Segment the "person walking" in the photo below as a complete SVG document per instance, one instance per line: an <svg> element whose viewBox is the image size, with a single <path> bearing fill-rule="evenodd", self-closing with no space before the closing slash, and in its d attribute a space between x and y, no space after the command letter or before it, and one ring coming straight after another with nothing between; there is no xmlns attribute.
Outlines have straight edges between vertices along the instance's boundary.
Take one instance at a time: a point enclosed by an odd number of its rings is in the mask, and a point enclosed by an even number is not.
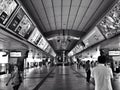
<svg viewBox="0 0 120 90"><path fill-rule="evenodd" d="M18 90L20 85L21 85L22 81L22 78L18 69L18 66L16 65L14 65L14 70L11 75L11 76L6 84L6 87L8 85L11 80L12 80L13 90Z"/></svg>
<svg viewBox="0 0 120 90"><path fill-rule="evenodd" d="M86 76L87 74L86 80L89 84L90 80L91 72L90 67L90 63L89 59L86 63L85 70L86 68Z"/></svg>
<svg viewBox="0 0 120 90"><path fill-rule="evenodd" d="M99 56L98 59L98 65L95 67L93 69L91 73L92 81L94 82L95 86L95 90L114 90L112 89L112 85L111 81L113 78L113 76L112 69L105 66L106 61L106 57L104 56Z"/></svg>

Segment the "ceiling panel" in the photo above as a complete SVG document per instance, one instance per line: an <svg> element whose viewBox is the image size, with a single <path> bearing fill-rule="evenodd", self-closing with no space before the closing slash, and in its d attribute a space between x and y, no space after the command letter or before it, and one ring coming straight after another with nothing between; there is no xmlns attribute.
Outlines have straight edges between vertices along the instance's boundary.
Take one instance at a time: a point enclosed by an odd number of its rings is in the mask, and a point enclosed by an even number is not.
<svg viewBox="0 0 120 90"><path fill-rule="evenodd" d="M55 7L55 13L56 17L57 15L61 15L61 7Z"/></svg>
<svg viewBox="0 0 120 90"><path fill-rule="evenodd" d="M43 33L48 33L53 31L56 30L71 30L78 31L83 34L79 35L80 38L84 37L84 32L85 33L89 32L90 30L89 28L93 27L95 24L105 13L111 6L116 0L21 0L24 6L28 11L31 16L32 16L34 20L37 24L41 30L43 35L45 34ZM50 44L52 45L50 46L57 47L56 41L52 41L54 42ZM62 32L57 32L58 36L59 34L59 33L63 34ZM74 45L72 41L69 45ZM69 34L72 35L72 34L73 33ZM52 37L52 32L51 35ZM72 46L67 46L70 47ZM47 39L47 36L46 37Z"/></svg>
<svg viewBox="0 0 120 90"><path fill-rule="evenodd" d="M61 15L57 16L56 17L56 21L57 29L61 29Z"/></svg>
<svg viewBox="0 0 120 90"><path fill-rule="evenodd" d="M82 20L83 17L86 10L86 8L82 8L80 7L77 15L76 18L73 28L75 30L77 30L77 28L79 24Z"/></svg>
<svg viewBox="0 0 120 90"><path fill-rule="evenodd" d="M88 7L89 3L90 3L94 0L82 0L81 7L84 8Z"/></svg>
<svg viewBox="0 0 120 90"><path fill-rule="evenodd" d="M64 15L66 16L63 16L62 25L62 29L66 29L67 21L68 15Z"/></svg>
<svg viewBox="0 0 120 90"><path fill-rule="evenodd" d="M82 0L72 0L72 7L78 7L79 5Z"/></svg>
<svg viewBox="0 0 120 90"><path fill-rule="evenodd" d="M67 7L63 7L63 13L61 14L65 15L68 15L69 11L69 8L71 7L65 6Z"/></svg>
<svg viewBox="0 0 120 90"><path fill-rule="evenodd" d="M71 0L63 0L63 7L64 7L68 6L69 8Z"/></svg>
<svg viewBox="0 0 120 90"><path fill-rule="evenodd" d="M88 10L87 10L85 15L84 16L83 20L80 25L79 24L78 30L83 30L85 26L86 26L88 22L94 15L95 13L96 15L97 11L101 5L103 0L98 0L100 1L93 0L93 1L90 6Z"/></svg>
<svg viewBox="0 0 120 90"><path fill-rule="evenodd" d="M51 7L46 7L45 10L46 8L46 12L48 16L49 17L54 16L53 12L53 8Z"/></svg>
<svg viewBox="0 0 120 90"><path fill-rule="evenodd" d="M55 30L56 28L55 27L54 16L50 17L49 18L50 23L51 21L50 26L51 24L51 30Z"/></svg>
<svg viewBox="0 0 120 90"><path fill-rule="evenodd" d="M106 10L105 8L110 8L109 6L111 5L110 2L109 2L106 0L102 0L100 3L100 5L97 11L93 16L94 17L90 18L88 22L86 22L88 23L84 25L83 31L84 31L91 27L91 23L96 23L104 14L105 16ZM108 10L109 10L110 9L108 9ZM98 16L99 16L99 17L98 18Z"/></svg>
<svg viewBox="0 0 120 90"><path fill-rule="evenodd" d="M103 0L93 0L93 2L91 4L90 9L96 9L102 1L105 1Z"/></svg>
<svg viewBox="0 0 120 90"><path fill-rule="evenodd" d="M52 3L51 0L40 0L44 3L45 7L48 7L46 8L51 7L52 7Z"/></svg>

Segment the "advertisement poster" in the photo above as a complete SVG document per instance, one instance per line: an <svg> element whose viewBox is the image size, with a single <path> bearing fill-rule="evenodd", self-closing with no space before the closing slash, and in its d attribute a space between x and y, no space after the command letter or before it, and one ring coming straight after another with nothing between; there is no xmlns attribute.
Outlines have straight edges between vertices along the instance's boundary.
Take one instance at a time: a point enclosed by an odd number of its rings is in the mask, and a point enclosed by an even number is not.
<svg viewBox="0 0 120 90"><path fill-rule="evenodd" d="M0 0L0 23L3 25L5 25L8 20L11 16L14 11L15 11L18 6L18 3L14 0Z"/></svg>
<svg viewBox="0 0 120 90"><path fill-rule="evenodd" d="M31 22L26 15L24 15L21 21L16 30L17 33L24 37L30 28L32 24Z"/></svg>
<svg viewBox="0 0 120 90"><path fill-rule="evenodd" d="M28 38L34 29L35 27L31 21L30 20L25 13L22 8L21 8L16 15L9 26L8 27L9 29L15 32L25 38L28 39Z"/></svg>
<svg viewBox="0 0 120 90"><path fill-rule="evenodd" d="M16 28L22 19L25 14L25 12L21 9L20 9L12 21L8 27L10 30L15 31Z"/></svg>
<svg viewBox="0 0 120 90"><path fill-rule="evenodd" d="M46 50L44 51L48 53L51 47L48 45L46 49L44 49Z"/></svg>
<svg viewBox="0 0 120 90"><path fill-rule="evenodd" d="M46 41L43 37L42 37L38 43L37 46L43 50L44 50L44 47L47 42Z"/></svg>
<svg viewBox="0 0 120 90"><path fill-rule="evenodd" d="M35 28L34 30L28 39L28 41L36 45L37 45L40 40L42 36L38 29L39 28Z"/></svg>
<svg viewBox="0 0 120 90"><path fill-rule="evenodd" d="M98 28L99 27L94 27L86 36L83 40L83 44L84 43L86 48L99 42L105 39L104 37Z"/></svg>
<svg viewBox="0 0 120 90"><path fill-rule="evenodd" d="M102 19L98 25L98 26L106 38L110 38L114 36L115 36L115 35L120 33L120 2L116 4L109 12L110 13L106 13L108 14Z"/></svg>

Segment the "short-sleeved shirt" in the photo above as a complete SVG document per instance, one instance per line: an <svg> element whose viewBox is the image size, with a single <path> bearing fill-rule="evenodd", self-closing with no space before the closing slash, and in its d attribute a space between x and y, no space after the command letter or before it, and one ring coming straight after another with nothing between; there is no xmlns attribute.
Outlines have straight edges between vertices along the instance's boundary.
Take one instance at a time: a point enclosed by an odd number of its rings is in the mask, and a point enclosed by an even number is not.
<svg viewBox="0 0 120 90"><path fill-rule="evenodd" d="M95 81L95 90L112 90L111 79L112 77L113 79L113 74L111 68L109 68L105 66L103 65L105 64L97 64L99 65L94 68L93 69L91 73L91 77L93 77Z"/></svg>
<svg viewBox="0 0 120 90"><path fill-rule="evenodd" d="M12 77L13 85L17 85L20 84L19 75L19 73L17 72L13 72Z"/></svg>

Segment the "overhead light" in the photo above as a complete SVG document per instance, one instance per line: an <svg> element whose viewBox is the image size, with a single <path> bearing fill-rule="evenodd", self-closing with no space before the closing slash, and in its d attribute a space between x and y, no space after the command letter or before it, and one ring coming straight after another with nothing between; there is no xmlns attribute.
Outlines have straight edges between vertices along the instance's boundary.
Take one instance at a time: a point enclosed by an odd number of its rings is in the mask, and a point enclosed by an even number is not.
<svg viewBox="0 0 120 90"><path fill-rule="evenodd" d="M62 39L63 39L63 35L59 36L55 36L47 39L49 41L53 40L57 40L58 38L58 37ZM70 36L65 35L64 38L67 38L76 40L80 40L80 37Z"/></svg>

